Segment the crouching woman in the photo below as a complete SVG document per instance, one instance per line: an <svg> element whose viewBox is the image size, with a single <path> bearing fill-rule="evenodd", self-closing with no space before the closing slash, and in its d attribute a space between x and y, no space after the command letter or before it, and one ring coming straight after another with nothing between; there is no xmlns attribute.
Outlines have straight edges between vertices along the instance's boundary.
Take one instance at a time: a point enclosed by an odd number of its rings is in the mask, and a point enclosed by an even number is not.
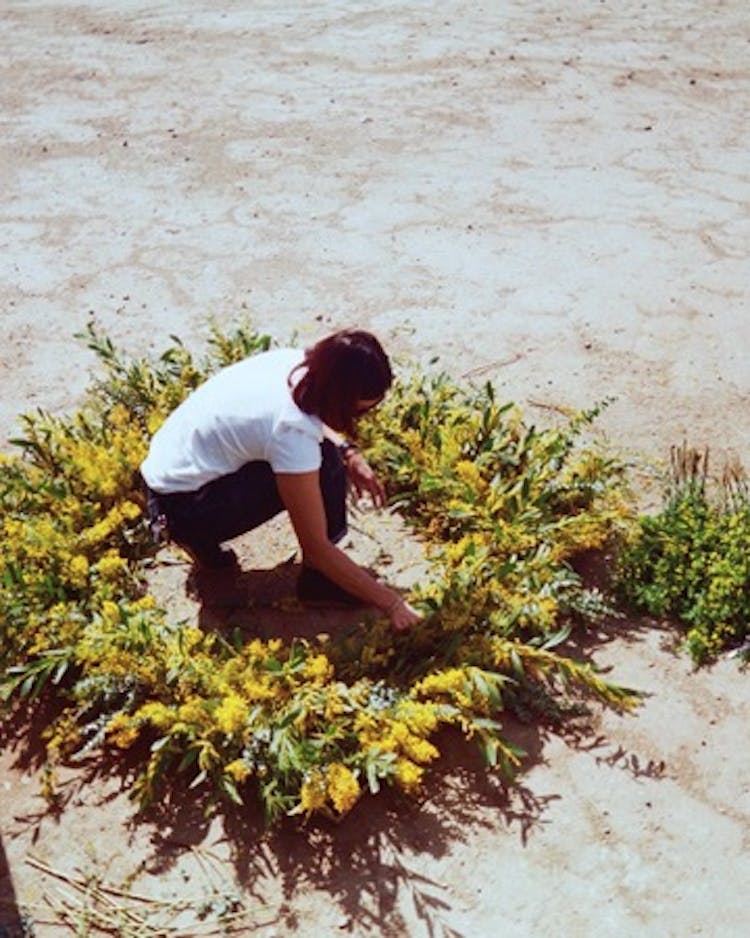
<svg viewBox="0 0 750 938"><path fill-rule="evenodd" d="M405 630L421 618L396 591L379 581L336 546L346 533L346 496L349 483L358 495L369 494L377 508L385 504L385 491L367 461L352 443L357 419L381 402L394 380L388 359L378 340L367 331L345 330L326 337L305 352L291 348L273 349L224 368L191 393L172 413L154 436L140 472L146 484L152 527L164 528L201 568L222 568L236 563L236 556L221 543L255 528L286 509L301 547L303 563L297 587L301 601L363 603L381 608L396 629Z"/></svg>

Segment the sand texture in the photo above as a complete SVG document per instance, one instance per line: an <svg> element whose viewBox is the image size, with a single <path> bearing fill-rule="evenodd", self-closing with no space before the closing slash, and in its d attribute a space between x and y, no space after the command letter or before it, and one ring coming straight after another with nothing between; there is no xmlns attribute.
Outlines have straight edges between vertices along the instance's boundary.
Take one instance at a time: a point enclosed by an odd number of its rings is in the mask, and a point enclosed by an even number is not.
<svg viewBox="0 0 750 938"><path fill-rule="evenodd" d="M358 324L377 333L400 365L413 362L467 381L490 381L541 425L563 409L614 398L598 425L643 481L681 440L750 463L750 325L747 308L750 237L750 12L742 0L638 2L353 2L157 0L6 0L0 7L0 310L0 436L12 437L23 410L72 410L91 381L95 358L74 335L92 321L130 354L159 353L174 334L200 350L212 316L225 325L244 315L278 339L306 343L335 328ZM595 714L585 735L552 736L533 724L512 729L529 754L517 788L508 791L456 743L434 772L422 803L367 798L339 825L286 826L266 838L255 810L206 820L188 795L141 820L127 797L127 774L76 768L64 772L66 807L59 817L45 812L36 750L21 739L6 739L0 759L0 922L14 935L26 909L40 938L66 935L43 902L66 887L29 860L69 872L93 869L160 900L232 889L257 911L239 934L435 938L631 938L738 938L747 934L750 878L750 693L746 674L730 659L696 673L668 630L629 620L589 638L583 650L621 682L649 692L637 715ZM419 576L420 556L395 519L366 515L355 523L350 549L366 562L391 558L382 571L397 581ZM285 588L283 563L296 546L282 523L242 547L249 587L263 598ZM196 614L183 561L176 556L158 572L157 584L187 616ZM323 613L299 626L316 632L332 625ZM174 935L204 934L187 915Z"/></svg>

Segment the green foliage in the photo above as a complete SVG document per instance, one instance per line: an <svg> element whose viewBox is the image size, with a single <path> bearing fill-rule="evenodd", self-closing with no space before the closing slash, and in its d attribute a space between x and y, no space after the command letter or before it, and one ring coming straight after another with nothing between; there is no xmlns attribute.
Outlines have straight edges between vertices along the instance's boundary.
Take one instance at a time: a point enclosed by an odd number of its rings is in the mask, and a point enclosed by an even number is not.
<svg viewBox="0 0 750 938"><path fill-rule="evenodd" d="M695 661L700 663L726 649L742 645L747 639L750 620L750 496L744 475L738 467L725 473L712 496L707 473L707 455L683 448L672 452L671 471L663 508L657 515L641 517L638 527L619 557L618 578L623 596L637 607L655 616L676 618L685 626L687 646Z"/></svg>
<svg viewBox="0 0 750 938"><path fill-rule="evenodd" d="M509 708L533 705L537 712L559 712L590 696L622 709L634 705L635 695L602 680L593 668L558 651L570 627L608 611L598 595L586 590L569 563L572 556L621 536L630 521L619 464L579 439L595 410L550 431L528 426L513 406L497 404L492 386L467 391L444 377L405 379L363 428L364 440L396 503L431 547L432 570L410 598L427 613L423 623L402 636L377 619L329 643L249 640L239 632L230 642L191 623L175 622L147 591L144 572L153 555L137 473L151 435L187 393L218 367L268 348L271 340L244 327L228 335L214 328L205 360L198 362L178 340L157 360L123 360L110 341L90 328L85 338L105 370L79 411L67 418L39 412L23 417L17 455L2 457L0 581L0 692L9 704L53 692L64 710L46 731L50 760L89 757L103 746L115 752L145 741L149 749L134 791L146 803L174 773L187 773L195 786L237 803L254 790L271 818L286 812L344 814L366 790L374 794L386 783L414 793L439 753L433 740L440 725L456 726L478 743L489 765L510 773L523 755L503 736L503 713Z"/></svg>
<svg viewBox="0 0 750 938"><path fill-rule="evenodd" d="M429 378L417 375L401 384L380 409L366 431L370 458L390 481L397 505L432 545L431 553L442 575L416 589L414 598L439 621L441 631L512 637L551 636L572 614L596 620L612 612L599 594L586 589L568 561L577 554L615 541L627 528L631 519L621 464L592 446L580 446L580 433L597 417L598 409L579 414L560 428L540 430L526 424L513 404L498 404L491 384L474 391L460 388L444 376Z"/></svg>

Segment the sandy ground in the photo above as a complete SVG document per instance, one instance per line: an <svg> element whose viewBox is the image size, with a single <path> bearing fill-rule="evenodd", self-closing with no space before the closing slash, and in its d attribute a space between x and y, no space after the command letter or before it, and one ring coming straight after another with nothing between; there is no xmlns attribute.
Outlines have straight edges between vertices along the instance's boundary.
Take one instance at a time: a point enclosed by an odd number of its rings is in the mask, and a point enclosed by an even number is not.
<svg viewBox="0 0 750 938"><path fill-rule="evenodd" d="M259 0L249 3L6 0L0 6L0 271L4 342L0 350L0 433L12 436L19 411L73 408L89 381L94 358L72 337L92 319L131 354L162 350L173 333L200 348L210 315L225 323L246 311L261 330L305 342L342 325L359 324L378 333L394 356L472 380L490 380L540 423L559 405L581 406L614 395L600 427L633 460L657 459L681 439L750 462L748 276L750 177L749 85L750 15L741 0L549 3L388 0L377 4ZM32 754L22 741L8 741L0 758L0 920L12 934L26 908L44 938L65 933L37 906L63 885L30 864L33 856L58 869L100 870L150 896L202 896L233 889L255 905L258 935L509 936L745 936L750 875L750 694L746 677L727 659L696 675L665 631L623 622L616 630L592 638L586 650L616 678L651 693L637 717L598 716L584 741L515 728L530 754L517 790L507 793L452 743L422 804L367 799L345 823L262 836L255 812L206 821L188 798L138 822L119 776L70 771L62 816L45 814ZM396 527L369 520L353 532L353 551L391 552L404 542ZM245 557L262 568L288 555L288 532L277 530ZM416 550L387 570L395 579L419 568ZM163 575L185 577L179 563ZM187 924L173 934L200 934Z"/></svg>

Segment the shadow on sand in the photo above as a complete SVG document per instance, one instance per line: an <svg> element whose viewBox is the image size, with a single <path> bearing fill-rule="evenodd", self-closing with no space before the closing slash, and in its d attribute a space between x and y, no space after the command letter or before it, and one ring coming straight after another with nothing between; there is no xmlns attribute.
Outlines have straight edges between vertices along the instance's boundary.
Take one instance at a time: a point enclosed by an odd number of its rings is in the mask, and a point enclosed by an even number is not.
<svg viewBox="0 0 750 938"><path fill-rule="evenodd" d="M586 716L560 726L537 716L524 721L505 715L504 736L527 753L519 774L512 785L485 769L477 748L452 729L443 730L436 741L443 756L432 767L420 802L390 790L362 798L353 811L339 822L286 818L269 830L259 806L248 791L246 807L221 806L221 851L242 894L273 915L273 921L293 932L304 925L297 922L294 900L310 890L324 891L341 916L340 929L392 938L408 933L403 908L423 923L429 935L457 938L460 934L448 925L454 902L450 886L420 872L467 840L479 826L489 827L523 845L544 822L547 809L562 793L539 794L524 782L525 772L543 761L545 742L554 733L576 748L605 751L602 760L638 775L660 776L660 767L640 764L635 756L620 749L614 753ZM216 844L217 831L200 790L191 791L181 777L173 781L159 804L131 816L130 827L150 833L150 854L140 866L158 877L175 868L185 853ZM265 638L278 633L278 602L289 596L296 571L289 562L271 570L243 572L239 591L254 595L255 606L206 601L205 583L199 619L204 628L222 631L238 627ZM131 750L111 762L99 757L76 770L76 778L55 808L62 813L72 798L88 792L86 800L106 812L108 802L129 790L147 751ZM632 620L616 620L565 649L580 659L589 660L596 648L615 638L633 642L651 624ZM361 622L361 613L285 611L286 627L311 635ZM38 770L43 757L38 747L19 741L39 739L38 711L31 725L27 718L6 729L18 752L16 768ZM267 884L271 878L282 902L268 903ZM7 928L23 926L17 909ZM95 791L109 791L97 803ZM15 909L11 884L10 908Z"/></svg>
<svg viewBox="0 0 750 938"><path fill-rule="evenodd" d="M27 929L27 921L18 908L10 869L3 844L2 836L0 836L0 938L24 938L32 933Z"/></svg>
<svg viewBox="0 0 750 938"><path fill-rule="evenodd" d="M443 730L436 741L442 753L419 801L386 789L376 797L365 795L351 813L341 820L283 818L269 830L261 808L249 789L245 806L221 805L218 812L207 811L208 799L181 777L170 784L159 803L137 813L134 807L125 824L130 832L113 836L111 850L129 836L138 843L138 868L150 877L170 877L187 855L220 854L224 882L233 884L243 903L260 910L259 921L286 929L286 933L304 933L297 900L311 891L327 893L343 931L397 938L409 933L409 919L421 921L430 935L458 938L459 934L448 923L455 901L450 885L426 875L423 870L469 839L477 826L489 826L523 844L543 821L548 805L561 797L557 793L540 794L525 785L521 774L512 786L485 770L478 749L455 730ZM122 818L121 805L147 755L146 746L113 760L96 758L69 774L54 807L16 819L25 839L35 842L40 831L52 825L64 838L70 826L64 815L85 800L85 811L100 818L112 812ZM526 767L541 761L546 731L541 726L510 721L507 737L527 751ZM12 735L17 754L14 769L35 773L44 759L40 747L26 748L19 740L34 730L25 720ZM7 935L0 931L0 938L26 936L13 894L8 875L0 881L10 892L4 910ZM221 832L217 835L217 813Z"/></svg>

